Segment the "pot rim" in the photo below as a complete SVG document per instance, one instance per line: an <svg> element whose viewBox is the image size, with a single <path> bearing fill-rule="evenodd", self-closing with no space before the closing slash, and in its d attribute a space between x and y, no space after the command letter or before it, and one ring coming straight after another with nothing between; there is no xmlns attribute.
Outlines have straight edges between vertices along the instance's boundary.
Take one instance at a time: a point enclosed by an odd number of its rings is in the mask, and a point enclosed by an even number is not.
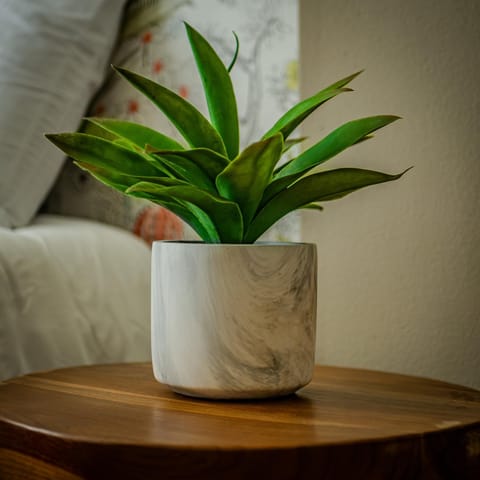
<svg viewBox="0 0 480 480"><path fill-rule="evenodd" d="M299 242L277 241L261 241L253 243L209 243L199 240L156 240L152 242L152 246L164 244L179 245L184 245L203 246L215 248L224 247L242 247L246 248L250 247L272 247L276 246L281 247L310 246L316 246L316 243L306 242Z"/></svg>

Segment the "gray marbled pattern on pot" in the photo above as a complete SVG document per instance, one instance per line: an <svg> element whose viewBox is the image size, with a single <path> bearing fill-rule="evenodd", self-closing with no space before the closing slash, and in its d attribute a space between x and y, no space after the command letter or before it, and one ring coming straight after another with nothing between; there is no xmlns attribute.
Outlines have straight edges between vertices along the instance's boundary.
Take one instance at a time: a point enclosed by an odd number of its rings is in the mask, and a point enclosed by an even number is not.
<svg viewBox="0 0 480 480"><path fill-rule="evenodd" d="M213 398L250 398L274 396L291 393L310 382L313 373L316 323L316 246L311 244L212 245L199 243L169 242L155 242L153 247L152 268L152 353L155 378L178 392Z"/></svg>

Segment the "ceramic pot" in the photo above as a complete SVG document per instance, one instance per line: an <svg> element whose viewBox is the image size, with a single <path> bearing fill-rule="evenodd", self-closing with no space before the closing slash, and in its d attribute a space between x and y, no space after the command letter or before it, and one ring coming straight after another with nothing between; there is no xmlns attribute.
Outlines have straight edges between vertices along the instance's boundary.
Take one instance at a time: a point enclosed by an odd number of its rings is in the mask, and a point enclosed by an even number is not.
<svg viewBox="0 0 480 480"><path fill-rule="evenodd" d="M180 242L160 241L153 244L152 268L152 354L154 374L157 380L169 386L176 392L193 396L223 399L258 398L287 395L308 384L313 375L316 325L316 275L317 265L315 245L300 243L207 244L199 242Z"/></svg>

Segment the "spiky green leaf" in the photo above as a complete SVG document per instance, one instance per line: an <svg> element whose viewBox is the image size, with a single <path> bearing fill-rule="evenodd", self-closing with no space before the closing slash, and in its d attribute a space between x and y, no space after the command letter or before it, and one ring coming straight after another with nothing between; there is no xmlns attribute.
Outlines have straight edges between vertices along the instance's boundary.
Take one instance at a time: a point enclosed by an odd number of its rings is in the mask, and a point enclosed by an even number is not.
<svg viewBox="0 0 480 480"><path fill-rule="evenodd" d="M156 182L157 180L161 181L166 177L158 177L126 175L113 169L109 169L78 161L73 161L77 166L82 169L89 172L95 178L106 185L118 190L123 193L130 187L139 182L144 181Z"/></svg>
<svg viewBox="0 0 480 480"><path fill-rule="evenodd" d="M204 241L211 243L220 243L221 240L215 225L210 216L206 214L203 210L194 204L188 201L184 201L180 203L182 203L189 212L195 219L195 223L193 225L189 223ZM202 231L206 233L202 234Z"/></svg>
<svg viewBox="0 0 480 480"><path fill-rule="evenodd" d="M152 146L157 149L183 150L184 148L179 142L157 131L143 125L126 121L114 119L90 117L85 120L103 129L112 134L126 139L142 149L144 149L147 144Z"/></svg>
<svg viewBox="0 0 480 480"><path fill-rule="evenodd" d="M217 176L216 185L219 193L225 198L237 203L240 207L244 220L245 226L249 224L261 200L265 189L272 177L273 169L281 157L283 146L283 138L280 133L265 140L260 141L253 144L248 147L226 167L224 171Z"/></svg>
<svg viewBox="0 0 480 480"><path fill-rule="evenodd" d="M214 182L200 167L189 158L169 153L163 154L158 154L152 153L151 155L159 162L170 170L174 174L175 178L186 181L187 183L215 194L217 193Z"/></svg>
<svg viewBox="0 0 480 480"><path fill-rule="evenodd" d="M118 137L111 141L115 144L122 146L128 149L139 153L143 153L140 148L125 138ZM105 137L100 137L103 138Z"/></svg>
<svg viewBox="0 0 480 480"><path fill-rule="evenodd" d="M78 161L84 163L107 169L112 169L124 174L139 176L160 176L165 173L159 168L145 158L142 154L110 141L84 133L64 133L60 134L47 134L46 137L54 144L68 155Z"/></svg>
<svg viewBox="0 0 480 480"><path fill-rule="evenodd" d="M147 149L148 152L157 154L164 158L177 157L182 157L192 162L204 171L214 183L218 174L224 170L229 164L229 160L225 157L211 150L203 148L186 150L158 150L148 146Z"/></svg>
<svg viewBox="0 0 480 480"><path fill-rule="evenodd" d="M79 132L106 139L112 141L121 137L91 122L84 118L78 130Z"/></svg>
<svg viewBox="0 0 480 480"><path fill-rule="evenodd" d="M239 147L239 131L237 107L232 82L229 73L222 61L207 40L197 31L187 23L185 22L187 34L203 85L211 121L213 125L219 133L222 138L229 158L234 158L237 156Z"/></svg>
<svg viewBox="0 0 480 480"><path fill-rule="evenodd" d="M246 231L244 239L245 243L252 243L278 220L288 213L313 202L325 201L344 196L363 187L395 180L401 177L405 172L395 175L390 175L380 172L350 168L343 168L324 172L307 176L300 180L290 187L282 191L267 203L256 216Z"/></svg>
<svg viewBox="0 0 480 480"><path fill-rule="evenodd" d="M218 132L202 114L190 103L172 91L158 84L147 78L123 68L118 67L114 67L117 72L143 94L148 98L166 115L179 131L191 147L204 147L213 150L222 155L226 154L225 146Z"/></svg>
<svg viewBox="0 0 480 480"><path fill-rule="evenodd" d="M193 228L204 241L211 243L218 243L220 240L215 226L210 218L200 209L194 205L188 202L176 201L167 194L162 195L158 193L154 194L143 192L134 192L129 195L149 200L169 210L178 216ZM156 184L163 187L182 186L188 185L187 183L176 179L162 177L158 178L152 177L136 177L128 175L124 175L114 171L102 169L91 165L74 162L81 168L87 171L103 183L124 193L132 186L140 182L145 181Z"/></svg>
<svg viewBox="0 0 480 480"><path fill-rule="evenodd" d="M107 170L88 164L80 162L74 161L73 163L83 170L91 174L91 175L102 183L119 191L123 193L132 185L141 181L133 177L127 176L111 170Z"/></svg>
<svg viewBox="0 0 480 480"><path fill-rule="evenodd" d="M321 105L332 98L341 93L351 91L349 88L343 88L362 72L360 71L338 81L297 104L285 113L263 137L266 138L280 132L281 132L286 140L295 128Z"/></svg>
<svg viewBox="0 0 480 480"><path fill-rule="evenodd" d="M279 192L283 190L309 171L330 159L349 147L354 145L369 137L375 131L399 119L400 117L389 115L380 115L353 120L337 128L320 141L304 152L281 167L274 176L274 179L265 191L262 201L262 205L264 205Z"/></svg>
<svg viewBox="0 0 480 480"><path fill-rule="evenodd" d="M283 153L285 153L293 147L299 144L307 139L307 137L300 137L292 139L287 139L284 143Z"/></svg>
<svg viewBox="0 0 480 480"><path fill-rule="evenodd" d="M130 192L128 195L148 200L167 209L176 215L184 221L207 243L220 243L220 239L212 220L199 208L189 202L176 200L170 197L168 193L164 194L157 192L154 194L138 191L136 192Z"/></svg>
<svg viewBox="0 0 480 480"><path fill-rule="evenodd" d="M275 177L279 178L298 173L303 173L317 166L336 155L347 148L357 143L379 129L386 126L399 119L401 117L390 115L381 115L363 118L351 121L341 126L333 131L323 139L301 154L286 165Z"/></svg>
<svg viewBox="0 0 480 480"><path fill-rule="evenodd" d="M239 40L237 35L235 31L232 31L235 41L235 49L233 57L227 69L228 72L230 73L234 66L236 62L238 56L239 50Z"/></svg>
<svg viewBox="0 0 480 480"><path fill-rule="evenodd" d="M167 196L172 199L179 202L189 202L195 205L203 211L210 217L217 230L219 236L222 243L237 243L241 242L243 231L243 219L239 208L236 203L226 200L190 185L181 186L163 187L157 184L148 182L142 182L133 186L127 190L128 194L143 192L155 195Z"/></svg>

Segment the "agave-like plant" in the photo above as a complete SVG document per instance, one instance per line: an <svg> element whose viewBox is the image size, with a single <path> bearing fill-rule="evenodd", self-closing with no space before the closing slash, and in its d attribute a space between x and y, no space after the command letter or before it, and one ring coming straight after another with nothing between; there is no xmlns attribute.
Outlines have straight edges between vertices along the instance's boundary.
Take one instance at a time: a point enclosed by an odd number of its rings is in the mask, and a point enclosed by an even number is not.
<svg viewBox="0 0 480 480"><path fill-rule="evenodd" d="M341 126L304 152L279 167L279 162L284 152L302 139L289 138L299 124L322 104L344 92L351 91L347 86L360 72L340 80L299 103L285 113L262 138L239 153L239 126L236 102L230 72L238 52L238 38L234 58L228 69L203 35L185 23L187 34L204 88L210 116L210 122L190 103L172 91L140 75L119 67L114 67L117 72L156 105L169 118L190 147L186 148L175 140L143 125L115 119L87 118L96 133L74 133L46 134L47 138L100 181L126 194L147 199L168 209L188 223L206 243L253 243L271 226L289 212L302 208L321 208L319 202L337 199L366 186L396 180L406 172L395 175L355 168L342 168L311 174L311 170L347 148L371 137L372 133L400 118L392 115L372 116L351 121Z"/></svg>

